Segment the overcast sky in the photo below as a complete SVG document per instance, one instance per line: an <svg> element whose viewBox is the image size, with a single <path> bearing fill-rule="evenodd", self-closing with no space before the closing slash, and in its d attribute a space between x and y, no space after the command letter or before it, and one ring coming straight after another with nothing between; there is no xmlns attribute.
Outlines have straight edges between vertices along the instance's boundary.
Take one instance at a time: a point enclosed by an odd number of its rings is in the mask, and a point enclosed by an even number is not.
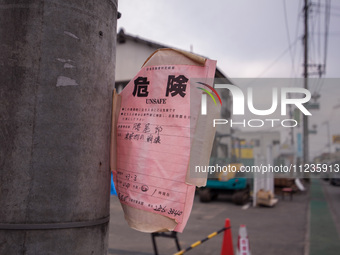
<svg viewBox="0 0 340 255"><path fill-rule="evenodd" d="M302 46L303 24L303 17L302 10L304 0L211 0L207 1L197 0L144 0L119 0L118 9L123 15L118 21L118 30L123 27L126 33L159 43L189 51L217 60L218 67L230 78L266 78L270 77L287 78L298 78L302 77L303 50ZM311 144L310 155L314 156L326 150L327 140L327 125L321 123L330 122L331 134L340 134L340 108L335 107L340 104L340 86L334 82L330 85L313 82L308 89L313 93L318 91L321 95L320 101L321 111L313 111L309 123L318 125L318 135L310 135ZM311 7L310 16L310 64L323 64L325 57L325 46L324 41L326 0L314 0L315 4ZM340 1L332 1L326 59L326 78L340 78ZM283 132L281 137L286 138L287 132ZM315 5L320 2L320 7Z"/></svg>

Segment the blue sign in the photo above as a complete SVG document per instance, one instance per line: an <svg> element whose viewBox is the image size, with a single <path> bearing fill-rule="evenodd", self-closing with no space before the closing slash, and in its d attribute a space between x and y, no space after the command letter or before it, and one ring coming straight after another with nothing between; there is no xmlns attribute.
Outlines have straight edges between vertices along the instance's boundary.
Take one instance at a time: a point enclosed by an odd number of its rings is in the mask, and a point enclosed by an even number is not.
<svg viewBox="0 0 340 255"><path fill-rule="evenodd" d="M303 156L303 148L302 139L302 135L301 133L297 133L297 157L298 157L302 158Z"/></svg>

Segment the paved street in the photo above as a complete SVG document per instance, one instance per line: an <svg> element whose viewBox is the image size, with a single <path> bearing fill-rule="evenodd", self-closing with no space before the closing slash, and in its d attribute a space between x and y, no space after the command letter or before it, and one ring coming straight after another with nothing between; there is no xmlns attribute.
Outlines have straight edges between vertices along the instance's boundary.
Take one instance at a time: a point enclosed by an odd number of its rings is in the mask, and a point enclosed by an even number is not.
<svg viewBox="0 0 340 255"><path fill-rule="evenodd" d="M197 241L202 239L211 233L223 227L225 219L229 218L231 222L234 248L236 246L239 226L244 223L247 227L252 255L289 255L334 255L339 254L340 248L340 187L332 186L327 181L312 179L310 183L306 185L308 191L294 194L292 202L287 198L282 200L280 194L277 195L279 202L274 208L260 207L249 207L248 209L232 204L229 197L225 195L210 203L200 203L197 195L195 199L193 209L189 220L184 232L177 235L182 249ZM129 228L126 222L117 197L111 197L111 216L109 246L108 254L125 255L154 255L150 234L142 233ZM211 254L220 254L223 234L220 234L187 253L200 255ZM159 254L172 254L176 252L175 242L171 239L158 237L157 242Z"/></svg>
<svg viewBox="0 0 340 255"><path fill-rule="evenodd" d="M288 254L293 255L304 255L307 224L307 213L309 205L308 192L303 193L295 194L292 201L286 198L283 202L280 198L280 202L273 208L260 207L244 209L240 206L233 205L228 196L221 196L217 200L207 204L200 203L196 195L192 213L184 232L178 235L181 247L185 248L194 242L202 239L211 233L218 230L224 226L224 222L226 218L230 218L234 245L235 248L237 241L238 229L241 223L246 225L248 233L252 255L262 255L267 254L284 255ZM111 197L111 222L110 227L109 250L108 254L127 255L149 255L153 254L153 249L150 234L142 233L129 228L124 219L123 212L118 201L117 197ZM186 254L220 254L223 234L211 239L193 250ZM170 239L158 237L157 241L159 254L173 254L176 250L174 241Z"/></svg>
<svg viewBox="0 0 340 255"><path fill-rule="evenodd" d="M326 198L327 198L329 206L339 237L340 237L340 187L331 185L327 182L323 181L323 186Z"/></svg>
<svg viewBox="0 0 340 255"><path fill-rule="evenodd" d="M340 253L340 238L339 231L340 213L339 215L340 207L340 187L331 186L329 183L322 180L314 179L311 180L310 199L310 235L309 239L310 245L310 255L316 255L320 254L327 255L336 255Z"/></svg>

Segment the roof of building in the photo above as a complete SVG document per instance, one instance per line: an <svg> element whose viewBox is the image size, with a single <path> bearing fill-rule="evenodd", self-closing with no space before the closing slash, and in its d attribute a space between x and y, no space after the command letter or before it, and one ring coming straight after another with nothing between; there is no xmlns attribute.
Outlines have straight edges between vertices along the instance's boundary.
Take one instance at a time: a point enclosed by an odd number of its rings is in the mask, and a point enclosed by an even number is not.
<svg viewBox="0 0 340 255"><path fill-rule="evenodd" d="M135 41L133 42L144 44L148 46L156 49L163 48L175 48L170 46L169 46L141 38L138 36L133 36L125 33L124 29L122 28L121 28L118 33L117 36L117 43L122 44L126 42L128 40ZM216 68L215 78L218 78L227 79L226 82L231 83L232 83L228 77L217 67Z"/></svg>

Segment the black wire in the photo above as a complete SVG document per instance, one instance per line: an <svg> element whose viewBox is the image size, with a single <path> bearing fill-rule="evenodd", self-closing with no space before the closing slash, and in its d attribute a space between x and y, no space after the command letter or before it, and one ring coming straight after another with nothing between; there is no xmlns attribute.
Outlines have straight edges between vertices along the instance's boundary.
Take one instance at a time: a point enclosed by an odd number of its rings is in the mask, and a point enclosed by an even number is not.
<svg viewBox="0 0 340 255"><path fill-rule="evenodd" d="M283 0L284 13L285 23L287 37L288 43L289 46L291 43L289 30L287 14L286 4L286 0ZM293 53L291 49L291 47L289 47L289 50L292 64L292 68L293 70L295 69L294 66L294 60Z"/></svg>
<svg viewBox="0 0 340 255"><path fill-rule="evenodd" d="M322 71L324 75L326 71L327 58L328 52L328 44L329 32L330 16L331 4L331 0L326 0L325 15L325 28L324 47L324 57ZM317 88L317 93L320 93L324 85L324 79L319 79L321 80L318 85Z"/></svg>
<svg viewBox="0 0 340 255"><path fill-rule="evenodd" d="M315 51L314 53L315 47L314 38L310 36L309 37L309 42L310 40L309 46L310 46L308 50L310 54L308 54L309 57L308 62L310 62L312 63L316 61L315 58ZM315 15L311 15L309 16L311 20L310 19L311 26L309 26L309 29L308 34L310 35L314 33L315 24L316 18L316 13L315 11ZM310 9L311 11L311 8Z"/></svg>
<svg viewBox="0 0 340 255"><path fill-rule="evenodd" d="M278 62L292 47L298 42L299 38L296 38L288 47L288 48L283 51L271 64L260 73L257 77L258 78L262 76L264 74Z"/></svg>
<svg viewBox="0 0 340 255"><path fill-rule="evenodd" d="M325 75L327 63L328 47L329 30L330 20L331 0L326 0L325 11L325 23L324 42L323 63L321 67L322 69L322 74ZM319 79L319 81L317 85L316 86L315 91L316 93L320 93L324 85L324 79ZM321 36L321 35L322 34L318 35Z"/></svg>
<svg viewBox="0 0 340 255"><path fill-rule="evenodd" d="M323 62L324 74L326 70L327 59L328 51L328 40L329 34L330 16L331 4L331 0L326 0L326 2L328 6L326 9L325 14L325 33L324 50L324 64Z"/></svg>
<svg viewBox="0 0 340 255"><path fill-rule="evenodd" d="M299 29L300 23L300 19L302 18L302 14L303 12L301 11L299 12L298 12L296 24L295 33L295 38L298 38ZM299 10L302 10L302 0L299 1L299 7L298 5ZM301 60L302 58L302 51L300 51L300 55L297 59L297 61ZM297 48L296 46L294 49L294 59L296 58L296 54ZM296 76L297 74L297 70L296 73L294 69L295 75ZM303 38L302 35L300 38Z"/></svg>
<svg viewBox="0 0 340 255"><path fill-rule="evenodd" d="M332 9L335 10L339 10L340 12L340 6L332 4ZM325 4L320 3L320 7L322 7L326 8L327 7L327 3ZM315 5L313 2L312 5Z"/></svg>
<svg viewBox="0 0 340 255"><path fill-rule="evenodd" d="M317 49L318 59L321 59L321 36L317 36ZM317 27L318 34L320 34L321 28L321 18L319 15L318 22L318 29ZM318 3L318 10L320 10L320 6L321 2L320 1L322 0L319 0ZM315 35L317 35L316 32ZM312 36L314 36L313 33Z"/></svg>

